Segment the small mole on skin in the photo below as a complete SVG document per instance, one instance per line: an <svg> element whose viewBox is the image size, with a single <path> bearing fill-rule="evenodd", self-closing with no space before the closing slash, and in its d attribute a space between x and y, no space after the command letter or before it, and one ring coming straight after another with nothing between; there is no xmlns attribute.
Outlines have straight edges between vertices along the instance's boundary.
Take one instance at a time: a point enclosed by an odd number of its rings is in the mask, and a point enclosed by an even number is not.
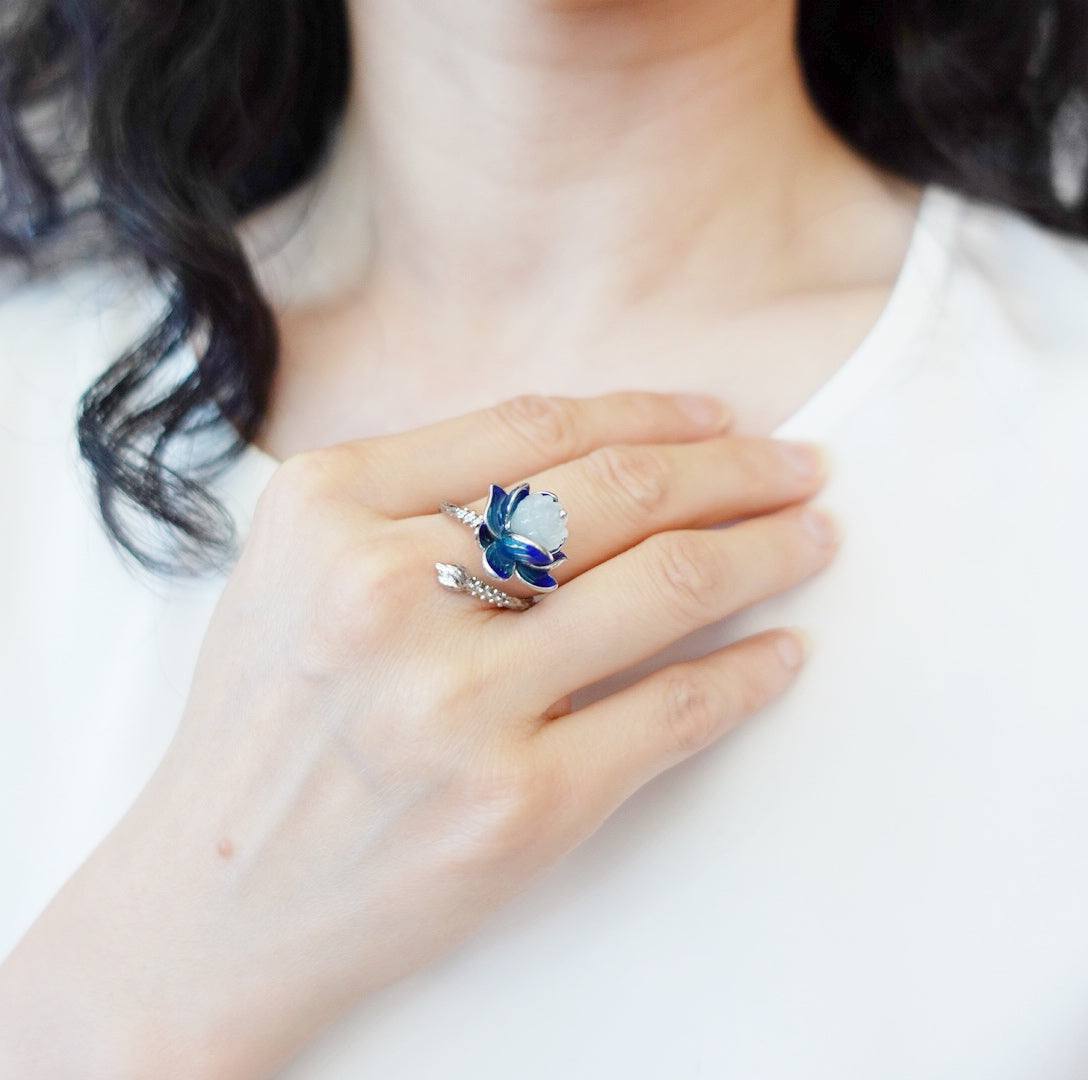
<svg viewBox="0 0 1088 1080"><path fill-rule="evenodd" d="M217 851L220 857L226 860L232 859L234 852L234 846L229 838L222 838L217 845Z"/></svg>

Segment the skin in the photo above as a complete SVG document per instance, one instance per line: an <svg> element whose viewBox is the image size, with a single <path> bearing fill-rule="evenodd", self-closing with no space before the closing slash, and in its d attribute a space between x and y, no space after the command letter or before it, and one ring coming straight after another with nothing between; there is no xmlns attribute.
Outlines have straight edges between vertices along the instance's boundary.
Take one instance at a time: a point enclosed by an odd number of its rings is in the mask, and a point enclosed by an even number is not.
<svg viewBox="0 0 1088 1080"><path fill-rule="evenodd" d="M915 219L918 191L883 176L842 145L813 110L801 83L792 43L792 4L775 0L623 0L559 3L548 0L355 0L350 6L357 76L341 136L319 182L247 224L246 236L279 316L285 345L268 424L259 443L275 457L367 435L404 430L530 392L582 395L632 388L710 392L732 403L739 433L766 435L814 393L854 350L882 310L902 262Z"/></svg>
<svg viewBox="0 0 1088 1080"><path fill-rule="evenodd" d="M641 785L712 742L789 687L801 661L796 634L774 630L655 675L575 713L569 694L816 573L833 558L838 539L803 507L824 483L818 456L761 437L827 379L876 318L903 256L918 194L880 177L832 138L806 102L790 49L792 9L771 0L503 0L358 0L350 7L358 75L343 133L320 183L244 226L284 333L284 360L262 446L284 462L260 500L249 538L211 621L175 741L138 800L0 967L0 1073L30 1077L266 1078L352 1004L449 950L584 838ZM524 614L491 610L434 583L434 554L472 566L478 558L469 532L433 511L444 498L476 506L489 480L560 491L573 522L592 520L554 595ZM729 399L733 414L656 394L585 395L640 386L709 391ZM305 201L308 217L284 246L277 237Z"/></svg>

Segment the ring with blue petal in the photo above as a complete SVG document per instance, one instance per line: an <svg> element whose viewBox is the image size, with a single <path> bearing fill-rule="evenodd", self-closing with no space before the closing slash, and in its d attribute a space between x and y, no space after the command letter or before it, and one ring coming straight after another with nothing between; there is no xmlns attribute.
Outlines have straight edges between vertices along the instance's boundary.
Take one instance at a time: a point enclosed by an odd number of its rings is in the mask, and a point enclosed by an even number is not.
<svg viewBox="0 0 1088 1080"><path fill-rule="evenodd" d="M567 513L553 492L531 493L528 483L522 483L508 491L492 483L486 508L475 530L477 541L483 550L483 567L493 578L506 581L515 576L537 592L551 592L559 586L551 572L568 557L560 550L568 538Z"/></svg>
<svg viewBox="0 0 1088 1080"><path fill-rule="evenodd" d="M489 576L504 581L516 577L538 593L553 592L559 584L551 572L568 557L560 550L568 537L566 511L552 492L531 493L526 482L507 491L498 485L491 485L485 513L481 514L455 503L441 502L439 511L472 529L483 552L483 565ZM457 564L435 563L439 584L449 590L466 593L493 606L524 612L542 598L513 596L473 575L464 567Z"/></svg>

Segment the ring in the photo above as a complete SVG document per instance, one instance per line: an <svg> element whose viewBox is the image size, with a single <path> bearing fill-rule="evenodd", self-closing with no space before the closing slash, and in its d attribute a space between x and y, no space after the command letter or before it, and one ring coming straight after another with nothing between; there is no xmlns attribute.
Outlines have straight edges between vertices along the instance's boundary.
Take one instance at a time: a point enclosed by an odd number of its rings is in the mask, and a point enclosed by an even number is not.
<svg viewBox="0 0 1088 1080"><path fill-rule="evenodd" d="M508 491L492 483L487 505L482 516L456 504L444 502L439 507L441 512L472 528L482 552L482 568L494 579L505 581L515 576L539 593L553 592L559 585L550 572L568 557L560 550L568 539L567 513L553 492L531 494L528 483L522 483ZM514 597L471 575L464 567L454 564L435 563L439 583L450 590L466 592L490 604L514 610L525 610L539 600L540 596L527 599Z"/></svg>

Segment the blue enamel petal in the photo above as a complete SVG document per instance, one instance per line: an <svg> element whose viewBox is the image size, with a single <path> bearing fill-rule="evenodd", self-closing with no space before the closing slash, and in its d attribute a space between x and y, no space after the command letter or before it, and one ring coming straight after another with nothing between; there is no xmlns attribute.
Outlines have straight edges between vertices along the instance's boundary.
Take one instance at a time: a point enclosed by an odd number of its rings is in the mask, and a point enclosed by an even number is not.
<svg viewBox="0 0 1088 1080"><path fill-rule="evenodd" d="M486 522L492 534L496 537L500 536L505 528L506 507L508 500L508 496L504 489L497 485L491 484L490 489L489 500L484 514Z"/></svg>
<svg viewBox="0 0 1088 1080"><path fill-rule="evenodd" d="M477 528L476 536L480 546L485 548L495 542L497 538L492 532L485 520Z"/></svg>
<svg viewBox="0 0 1088 1080"><path fill-rule="evenodd" d="M553 563L553 556L544 548L525 537L514 534L507 534L501 538L500 542L507 553L517 562L545 568Z"/></svg>
<svg viewBox="0 0 1088 1080"><path fill-rule="evenodd" d="M528 483L522 483L511 490L508 496L504 512L503 527L504 531L508 531L510 519L520 503L529 493L529 487Z"/></svg>
<svg viewBox="0 0 1088 1080"><path fill-rule="evenodd" d="M558 587L558 582L545 571L519 563L516 567L516 573L525 583L540 591L552 591Z"/></svg>
<svg viewBox="0 0 1088 1080"><path fill-rule="evenodd" d="M567 559L567 555L559 550L557 550L551 554L552 561L552 567Z"/></svg>
<svg viewBox="0 0 1088 1080"><path fill-rule="evenodd" d="M504 551L501 542L496 542L487 547L483 554L483 563L486 570L493 576L501 580L508 580L512 575L516 565L515 560Z"/></svg>

